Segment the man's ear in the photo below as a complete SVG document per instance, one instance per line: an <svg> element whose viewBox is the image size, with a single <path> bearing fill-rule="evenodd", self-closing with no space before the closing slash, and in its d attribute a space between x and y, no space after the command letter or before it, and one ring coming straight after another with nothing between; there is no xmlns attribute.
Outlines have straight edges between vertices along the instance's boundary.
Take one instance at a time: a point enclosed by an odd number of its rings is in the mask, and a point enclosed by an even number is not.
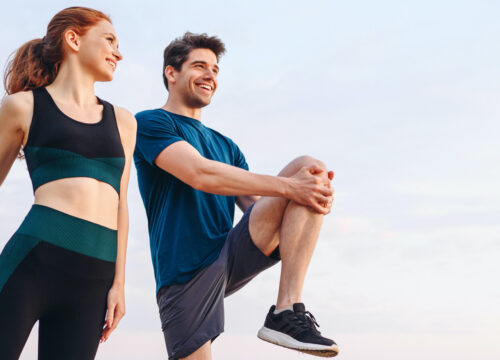
<svg viewBox="0 0 500 360"><path fill-rule="evenodd" d="M164 73L169 83L169 86L177 81L176 80L176 74L177 72L173 66L169 65L165 68L165 69Z"/></svg>
<svg viewBox="0 0 500 360"><path fill-rule="evenodd" d="M74 30L70 29L64 33L64 38L63 36L64 41L69 48L76 52L80 51L79 50L80 44L80 37Z"/></svg>

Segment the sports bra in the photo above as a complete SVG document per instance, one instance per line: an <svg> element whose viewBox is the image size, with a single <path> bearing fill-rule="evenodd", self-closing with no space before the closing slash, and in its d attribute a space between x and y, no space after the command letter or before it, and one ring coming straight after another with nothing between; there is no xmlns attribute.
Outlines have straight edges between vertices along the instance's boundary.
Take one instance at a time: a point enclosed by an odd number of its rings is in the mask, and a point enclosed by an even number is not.
<svg viewBox="0 0 500 360"><path fill-rule="evenodd" d="M28 135L28 139L24 149L23 148L34 192L41 185L58 179L76 177L87 177L96 179L112 186L119 195L121 178L124 168L125 158L113 106L109 103L98 98L99 103L103 105L102 119L96 123L84 123L73 119L64 114L57 106L48 91L43 87L33 90L34 102L33 116Z"/></svg>

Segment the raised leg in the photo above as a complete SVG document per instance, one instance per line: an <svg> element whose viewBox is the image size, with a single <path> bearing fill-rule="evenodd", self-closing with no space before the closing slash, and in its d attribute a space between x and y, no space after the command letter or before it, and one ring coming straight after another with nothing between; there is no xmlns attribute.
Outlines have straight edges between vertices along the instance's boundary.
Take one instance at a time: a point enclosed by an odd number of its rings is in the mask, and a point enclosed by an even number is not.
<svg viewBox="0 0 500 360"><path fill-rule="evenodd" d="M297 202L280 198L264 198L257 201L250 215L250 232L255 244L266 254L270 254L279 243L282 264L278 296L276 306L271 306L264 323L257 336L268 342L314 355L324 357L332 357L338 355L338 347L334 341L321 335L316 326L316 320L301 301L302 291L305 277L319 234L323 220L323 213L328 213L333 196L331 191L330 196L326 195L313 203L314 209ZM323 171L314 171L313 175L318 176L319 191L326 190L320 186L329 186L334 173L329 173L323 163L308 157L303 157L295 160L286 167L280 175L285 176L295 176L299 177L304 175L302 168L318 167ZM321 211L321 205L326 205L325 211Z"/></svg>
<svg viewBox="0 0 500 360"><path fill-rule="evenodd" d="M282 267L277 305L278 309L289 307L294 303L300 302L304 279L321 227L323 215L317 213L308 207L299 204L284 198L268 197L263 197L256 202L250 216L250 233L254 242L267 256L279 245L282 262ZM329 183L328 172L323 163L311 157L303 156L292 161L280 172L279 176L291 177L304 167L321 167L324 171L317 175L323 178L325 184Z"/></svg>
<svg viewBox="0 0 500 360"><path fill-rule="evenodd" d="M301 302L301 295L305 277L319 234L323 220L323 215L319 214L308 208L300 205L294 202L290 202L285 211L280 232L280 253L282 260L282 264L278 296L276 307L277 309L288 308L294 304Z"/></svg>

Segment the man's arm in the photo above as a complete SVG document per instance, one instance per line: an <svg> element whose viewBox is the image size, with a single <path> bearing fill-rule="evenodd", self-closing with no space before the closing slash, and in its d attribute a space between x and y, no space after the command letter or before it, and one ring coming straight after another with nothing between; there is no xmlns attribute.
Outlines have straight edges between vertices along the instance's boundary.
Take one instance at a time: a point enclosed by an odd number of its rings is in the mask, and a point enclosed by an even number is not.
<svg viewBox="0 0 500 360"><path fill-rule="evenodd" d="M195 148L185 141L179 141L164 149L155 160L156 165L197 190L215 194L231 196L269 196L284 197L310 207L319 213L325 214L329 212L325 206L333 192L329 185L329 181L325 182L324 177L318 175L325 171L319 167L303 168L293 177L281 177L255 174L234 166L204 158ZM247 201L253 199L246 197L242 207L251 205Z"/></svg>

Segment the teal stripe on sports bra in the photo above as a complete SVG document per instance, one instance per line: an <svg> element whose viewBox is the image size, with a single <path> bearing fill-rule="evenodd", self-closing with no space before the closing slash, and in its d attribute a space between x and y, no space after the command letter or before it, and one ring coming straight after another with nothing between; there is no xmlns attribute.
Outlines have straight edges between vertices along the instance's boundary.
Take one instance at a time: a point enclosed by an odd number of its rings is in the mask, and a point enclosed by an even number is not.
<svg viewBox="0 0 500 360"><path fill-rule="evenodd" d="M112 186L119 195L121 178L125 162L124 157L92 158L88 158L76 153L66 150L44 147L33 147L29 146L24 149L25 156L27 161L34 191L42 185L52 181L64 178L79 177L89 177L106 183Z"/></svg>

